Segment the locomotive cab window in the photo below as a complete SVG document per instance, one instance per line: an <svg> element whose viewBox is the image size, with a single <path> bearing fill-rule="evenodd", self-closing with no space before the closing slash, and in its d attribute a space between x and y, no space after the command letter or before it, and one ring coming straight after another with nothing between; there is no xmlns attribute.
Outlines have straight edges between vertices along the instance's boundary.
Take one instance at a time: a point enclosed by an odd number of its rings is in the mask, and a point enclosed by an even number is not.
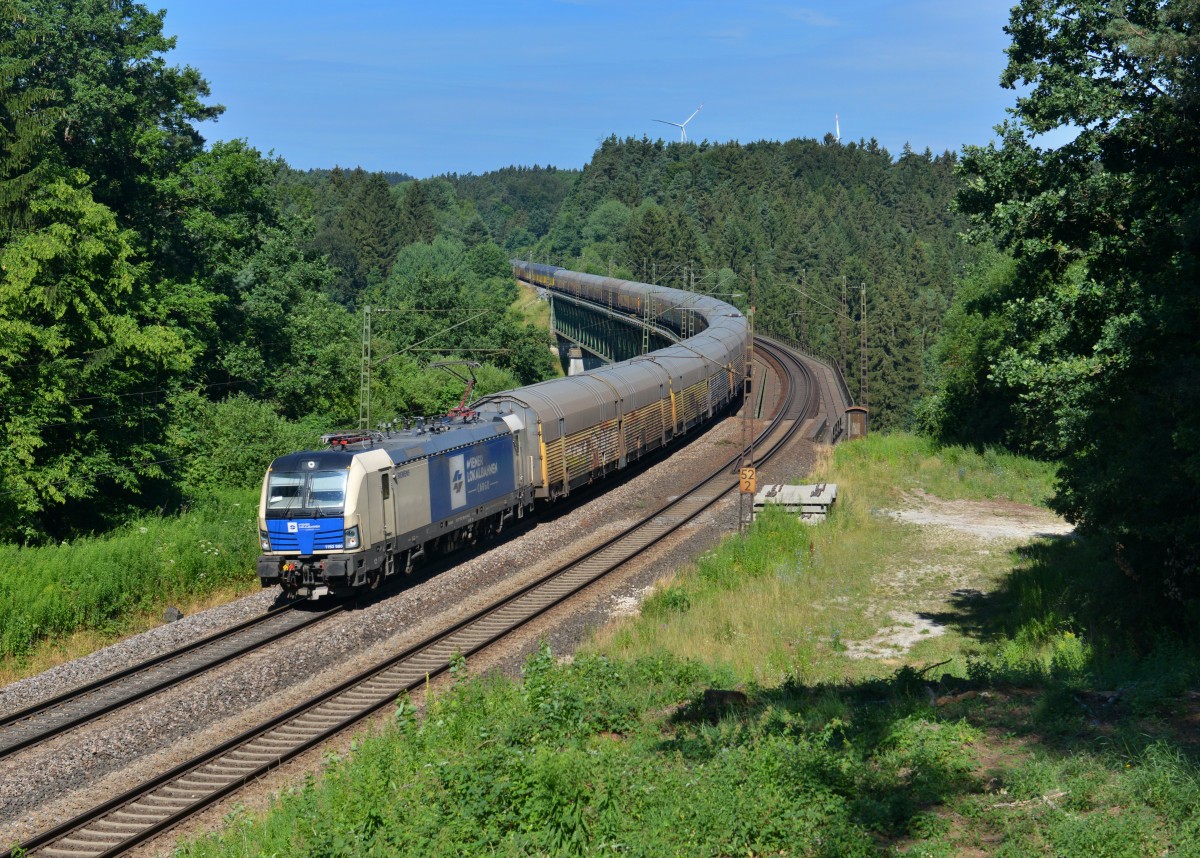
<svg viewBox="0 0 1200 858"><path fill-rule="evenodd" d="M268 510L293 508L299 506L299 498L303 487L304 475L296 473L273 473L270 476L268 487Z"/></svg>
<svg viewBox="0 0 1200 858"><path fill-rule="evenodd" d="M301 511L316 511L324 514L343 509L348 475L345 470L321 470L308 473L271 473L268 484L267 512L290 513Z"/></svg>
<svg viewBox="0 0 1200 858"><path fill-rule="evenodd" d="M335 471L316 471L312 473L309 482L308 502L306 506L313 509L325 510L342 508L344 504L344 498L348 473L342 469Z"/></svg>

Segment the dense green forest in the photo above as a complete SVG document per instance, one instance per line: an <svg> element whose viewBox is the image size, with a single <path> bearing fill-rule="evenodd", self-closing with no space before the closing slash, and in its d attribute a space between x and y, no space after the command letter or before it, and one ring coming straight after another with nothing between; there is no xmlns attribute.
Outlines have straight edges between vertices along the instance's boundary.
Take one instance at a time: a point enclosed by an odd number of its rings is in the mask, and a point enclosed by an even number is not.
<svg viewBox="0 0 1200 858"><path fill-rule="evenodd" d="M458 197L464 204L472 203L487 226L491 237L496 243L512 251L521 251L533 245L548 232L556 212L573 187L580 171L536 166L530 168L513 166L481 175L452 175L443 177L453 185Z"/></svg>
<svg viewBox="0 0 1200 858"><path fill-rule="evenodd" d="M1006 85L1026 88L998 144L938 154L833 140L711 144L608 138L581 171L535 166L430 178L338 168L300 172L238 140L206 143L197 125L221 114L199 69L173 66L162 14L130 0L0 0L0 483L0 539L19 544L47 543L106 528L145 510L174 509L222 486L249 486L259 478L262 451L290 446L356 419L364 309L372 307L374 419L445 409L462 391L460 382L425 365L438 357L477 358L481 392L527 383L555 372L545 333L524 321L506 262L512 255L724 295L744 308L754 299L758 330L794 337L838 363L878 429L914 427L962 444L1000 444L1063 463L1057 508L1111 541L1121 569L1159 598L1180 606L1200 596L1200 471L1197 248L1197 2L1130 2L1121 14L1089 1L1073 18L1049 0L1025 0L1013 13ZM1065 126L1078 134L1064 146L1040 149L1037 135ZM859 342L865 330L867 375L861 388Z"/></svg>

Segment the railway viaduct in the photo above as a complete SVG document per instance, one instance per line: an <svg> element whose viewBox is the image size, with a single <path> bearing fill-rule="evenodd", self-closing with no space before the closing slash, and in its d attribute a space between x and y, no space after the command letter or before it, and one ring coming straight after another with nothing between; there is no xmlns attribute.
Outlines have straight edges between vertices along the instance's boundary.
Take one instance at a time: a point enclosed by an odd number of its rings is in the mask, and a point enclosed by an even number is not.
<svg viewBox="0 0 1200 858"><path fill-rule="evenodd" d="M637 315L566 293L544 284L521 281L537 289L539 295L550 303L551 326L564 364L568 349L574 345L583 352L585 370L602 364L623 361L680 342L696 333L695 317L686 305L676 305L657 315ZM819 435L832 444L846 437L848 427L844 412L855 404L842 373L832 362L810 352L800 344L780 337L771 337L794 351L803 354L817 374L822 390L822 413L825 421ZM657 306L654 301L647 301L646 308Z"/></svg>
<svg viewBox="0 0 1200 858"><path fill-rule="evenodd" d="M655 318L639 318L618 310L548 288L537 286L539 293L549 301L552 331L556 336L562 354L564 344L578 346L585 354L585 364L589 369L600 363L617 362L668 346L689 335L687 331L675 331L662 320Z"/></svg>

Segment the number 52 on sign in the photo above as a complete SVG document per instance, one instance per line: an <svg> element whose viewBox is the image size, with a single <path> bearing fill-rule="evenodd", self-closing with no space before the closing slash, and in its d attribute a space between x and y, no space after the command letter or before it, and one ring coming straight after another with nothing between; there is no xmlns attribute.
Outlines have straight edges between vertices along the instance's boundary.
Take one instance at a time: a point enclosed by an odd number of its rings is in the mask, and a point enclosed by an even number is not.
<svg viewBox="0 0 1200 858"><path fill-rule="evenodd" d="M744 467L740 468L739 476L740 490L742 494L756 494L756 468L752 466L750 467Z"/></svg>

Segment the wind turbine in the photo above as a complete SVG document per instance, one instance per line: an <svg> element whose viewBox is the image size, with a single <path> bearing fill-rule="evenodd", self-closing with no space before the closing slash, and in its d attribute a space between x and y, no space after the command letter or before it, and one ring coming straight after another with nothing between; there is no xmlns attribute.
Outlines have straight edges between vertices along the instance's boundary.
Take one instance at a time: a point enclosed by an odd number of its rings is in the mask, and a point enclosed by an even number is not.
<svg viewBox="0 0 1200 858"><path fill-rule="evenodd" d="M681 131L681 142L687 142L686 126L704 106L702 103L684 122L680 123L673 122L659 119L655 119L654 121L679 127Z"/></svg>
<svg viewBox="0 0 1200 858"><path fill-rule="evenodd" d="M835 112L835 119L836 141L840 143L840 125L838 116Z"/></svg>

